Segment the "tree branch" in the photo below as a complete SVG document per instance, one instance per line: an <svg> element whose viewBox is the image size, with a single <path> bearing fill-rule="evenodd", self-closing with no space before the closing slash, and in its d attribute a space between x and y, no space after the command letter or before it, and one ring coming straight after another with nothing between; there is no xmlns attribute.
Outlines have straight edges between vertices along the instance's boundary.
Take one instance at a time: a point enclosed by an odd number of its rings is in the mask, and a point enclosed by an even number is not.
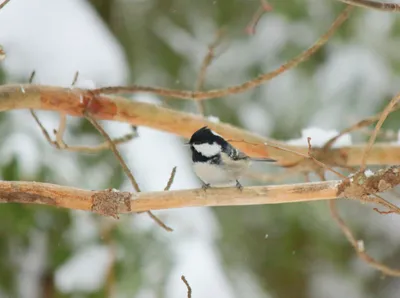
<svg viewBox="0 0 400 298"><path fill-rule="evenodd" d="M189 207L255 205L289 203L347 198L357 199L363 197L363 202L367 201L364 196L376 193L386 191L400 184L400 166L395 166L386 170L382 170L369 177L364 177L360 183L360 179L352 179L321 182L268 186L245 187L242 192L233 187L229 188L210 188L206 193L201 189L139 193L123 192L112 190L92 191L44 183L30 182L20 182L0 181L0 203L16 203L39 204L72 209L91 211L105 215L115 216L122 213Z"/></svg>
<svg viewBox="0 0 400 298"><path fill-rule="evenodd" d="M0 111L19 109L37 109L54 111L72 116L84 117L83 112L86 108L96 120L110 120L124 122L139 126L145 126L171 133L188 138L199 128L206 125L230 140L236 140L235 146L250 156L257 157L270 157L278 160L281 166L289 167L298 164L303 158L276 148L265 146L264 143L277 144L281 147L288 148L294 151L307 154L308 147L290 146L275 140L265 138L255 134L224 123L214 123L200 116L168 109L153 104L131 101L121 97L115 96L111 98L92 94L86 90L26 84L28 85L0 85ZM354 145L329 150L324 153L325 159L318 156L318 159L326 164L336 166L337 164L351 166L359 165L366 145ZM385 165L400 164L400 146L388 143L381 143L373 146L367 160L367 165Z"/></svg>
<svg viewBox="0 0 400 298"><path fill-rule="evenodd" d="M146 92L158 94L158 95L172 97L181 99L198 100L203 100L241 93L259 86L264 83L276 77L285 71L295 67L312 55L323 46L348 17L353 7L348 5L339 15L334 21L326 33L321 36L311 47L278 68L268 73L263 74L251 80L238 85L229 87L224 89L219 89L202 92L200 91L195 92L145 86L133 85L134 86L105 87L94 90L92 91L98 94L115 94L141 92Z"/></svg>
<svg viewBox="0 0 400 298"><path fill-rule="evenodd" d="M337 0L350 5L366 8L374 9L383 11L396 12L400 12L400 4L395 3L383 2L374 1L368 0Z"/></svg>

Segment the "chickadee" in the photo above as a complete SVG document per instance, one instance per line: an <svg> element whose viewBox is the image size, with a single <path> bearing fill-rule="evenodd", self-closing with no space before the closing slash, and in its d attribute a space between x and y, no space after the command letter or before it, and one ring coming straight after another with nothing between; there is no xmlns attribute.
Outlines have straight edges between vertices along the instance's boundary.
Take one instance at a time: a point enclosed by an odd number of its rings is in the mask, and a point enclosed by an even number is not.
<svg viewBox="0 0 400 298"><path fill-rule="evenodd" d="M241 191L243 187L238 180L246 171L250 165L250 161L258 161L275 162L276 160L266 158L264 159L252 158L235 148L221 136L207 127L205 126L195 132L191 137L189 143L192 153L192 157L193 167L196 174L203 183L202 188L205 190L211 186L209 185L224 184L236 182L236 187Z"/></svg>

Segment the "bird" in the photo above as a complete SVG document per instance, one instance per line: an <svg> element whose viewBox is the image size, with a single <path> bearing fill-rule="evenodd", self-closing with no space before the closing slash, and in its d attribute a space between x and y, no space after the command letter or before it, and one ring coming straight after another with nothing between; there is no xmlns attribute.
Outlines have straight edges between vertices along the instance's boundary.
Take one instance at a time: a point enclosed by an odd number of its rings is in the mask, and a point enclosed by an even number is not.
<svg viewBox="0 0 400 298"><path fill-rule="evenodd" d="M236 183L236 187L242 191L243 187L239 181L239 178L243 176L249 167L252 161L276 162L276 160L268 158L253 158L248 156L233 146L220 135L206 126L204 126L193 133L188 143L187 143L190 147L192 155L192 161L194 172L201 181L203 190L206 190L212 186L237 182Z"/></svg>

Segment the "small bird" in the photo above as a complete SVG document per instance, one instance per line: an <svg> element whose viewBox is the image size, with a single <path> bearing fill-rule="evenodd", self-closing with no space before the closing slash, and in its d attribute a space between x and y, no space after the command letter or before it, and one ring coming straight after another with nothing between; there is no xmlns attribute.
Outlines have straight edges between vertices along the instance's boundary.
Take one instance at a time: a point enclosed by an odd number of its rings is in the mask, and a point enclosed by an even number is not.
<svg viewBox="0 0 400 298"><path fill-rule="evenodd" d="M248 156L234 147L220 135L205 126L196 131L191 137L188 143L190 146L192 154L192 159L194 171L198 177L202 182L202 188L205 190L213 185L224 184L236 182L236 187L241 191L243 188L238 179L244 174L250 165L251 161L257 161L276 162L276 160L267 158L253 158Z"/></svg>

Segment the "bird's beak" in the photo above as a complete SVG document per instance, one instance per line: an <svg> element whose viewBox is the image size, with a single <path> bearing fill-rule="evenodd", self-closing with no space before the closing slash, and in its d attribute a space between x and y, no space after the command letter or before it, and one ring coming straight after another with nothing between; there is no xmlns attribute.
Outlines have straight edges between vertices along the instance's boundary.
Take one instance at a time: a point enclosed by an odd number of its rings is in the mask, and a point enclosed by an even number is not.
<svg viewBox="0 0 400 298"><path fill-rule="evenodd" d="M184 145L186 146L190 146L190 143L189 142L185 142Z"/></svg>

